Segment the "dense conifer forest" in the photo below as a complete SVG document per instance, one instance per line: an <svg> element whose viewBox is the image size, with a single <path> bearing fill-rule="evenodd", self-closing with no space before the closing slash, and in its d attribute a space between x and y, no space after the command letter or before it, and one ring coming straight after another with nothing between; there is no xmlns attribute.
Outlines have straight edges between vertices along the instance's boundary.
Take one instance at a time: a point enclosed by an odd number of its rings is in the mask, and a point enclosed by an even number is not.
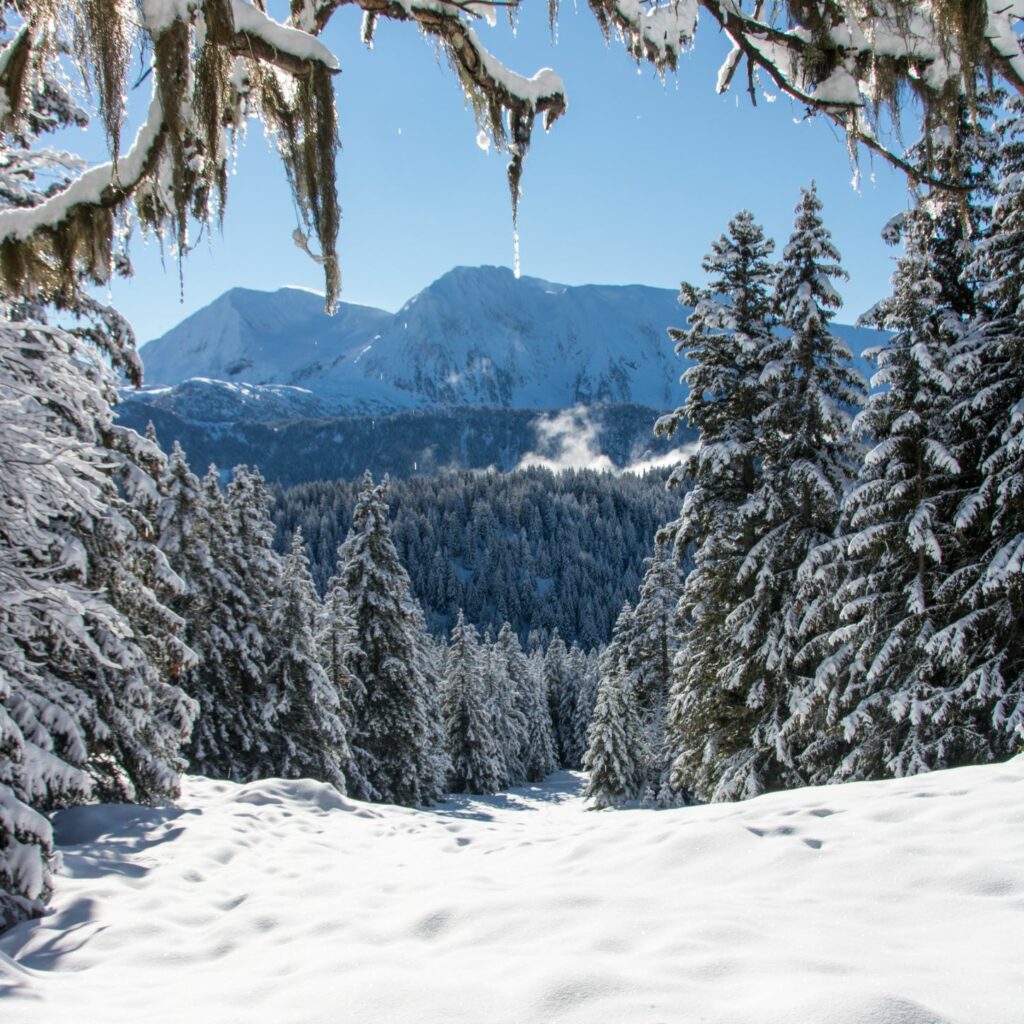
<svg viewBox="0 0 1024 1024"><path fill-rule="evenodd" d="M652 471L640 476L579 470L559 472L536 468L509 473L451 473L393 481L389 491L395 544L432 632L442 636L453 626L460 609L479 630L499 630L507 620L523 643L534 630L546 639L556 628L565 640L590 648L606 643L622 603L633 598L643 572L643 560L653 552L655 531L672 517L679 500L666 490L667 471ZM313 578L322 592L333 570L335 550L349 531L358 481L315 482L274 491L273 517L278 529L278 545L283 551L295 529L301 528L310 552Z"/></svg>

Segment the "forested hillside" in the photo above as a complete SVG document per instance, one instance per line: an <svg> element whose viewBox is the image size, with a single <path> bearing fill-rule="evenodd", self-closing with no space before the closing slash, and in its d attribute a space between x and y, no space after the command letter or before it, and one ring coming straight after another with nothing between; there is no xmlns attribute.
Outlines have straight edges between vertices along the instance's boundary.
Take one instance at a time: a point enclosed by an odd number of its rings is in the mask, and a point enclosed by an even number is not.
<svg viewBox="0 0 1024 1024"><path fill-rule="evenodd" d="M546 459L553 463L573 465L610 464L620 467L663 456L693 440L695 435L685 430L671 442L653 435L652 425L660 412L638 405L599 406L580 414L582 421L573 420L573 413L546 413L538 410L469 408L407 412L382 417L360 416L309 418L278 418L271 422L259 421L246 406L230 413L221 407L202 421L191 420L168 399L169 406L128 399L118 407L119 422L142 433L152 421L162 446L168 450L176 440L187 451L191 465L202 468L212 462L226 469L238 464L258 465L266 478L285 486L317 480L357 478L364 470L399 477L453 470L496 468L504 472L513 469L524 459Z"/></svg>
<svg viewBox="0 0 1024 1024"><path fill-rule="evenodd" d="M533 628L546 633L557 628L564 639L587 648L606 643L623 602L634 598L658 528L677 514L679 498L665 490L666 472L652 472L642 476L533 468L511 474L462 472L394 481L390 491L394 540L433 633L447 633L461 608L472 624L497 631L507 619L524 642ZM313 577L322 593L333 570L338 545L346 538L360 484L355 481L311 483L276 491L273 517L282 551L295 528L301 528L311 553Z"/></svg>

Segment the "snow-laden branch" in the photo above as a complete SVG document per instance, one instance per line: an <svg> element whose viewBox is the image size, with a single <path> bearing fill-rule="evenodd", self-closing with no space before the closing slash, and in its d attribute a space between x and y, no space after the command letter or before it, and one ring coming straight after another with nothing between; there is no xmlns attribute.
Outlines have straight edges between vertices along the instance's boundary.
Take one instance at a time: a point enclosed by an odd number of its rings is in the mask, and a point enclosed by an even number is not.
<svg viewBox="0 0 1024 1024"><path fill-rule="evenodd" d="M77 207L88 206L111 208L121 204L150 168L158 152L165 127L163 112L159 98L153 95L146 120L141 126L129 151L115 162L109 161L91 167L62 191L35 207L0 211L0 242L9 239L27 240L39 229L56 227Z"/></svg>
<svg viewBox="0 0 1024 1024"><path fill-rule="evenodd" d="M764 4L756 3L752 14L744 11L736 0L698 0L700 7L714 19L733 42L733 49L718 75L718 91L728 89L741 59L746 57L752 97L755 72L764 72L775 88L805 106L809 113L823 114L842 128L852 146L863 145L908 175L909 179L942 188L957 188L957 183L936 179L883 143L874 130L872 116L879 106L895 101L895 82L910 81L926 105L956 92L971 93L978 67L962 55L959 49L973 42L956 36L934 4L909 4L896 0L868 7L849 1L829 7L772 7L772 17L786 11L793 25L782 28L761 16ZM1024 93L1024 62L1013 26L1024 18L1024 0L987 0L985 38L973 41L981 48L976 60L997 70L1013 88ZM808 28L806 10L813 11L819 20Z"/></svg>
<svg viewBox="0 0 1024 1024"><path fill-rule="evenodd" d="M414 21L425 32L443 43L465 86L476 89L488 100L503 108L528 110L535 114L543 114L545 127L549 127L567 108L563 80L551 69L542 69L529 78L510 70L487 50L469 23L468 17L481 17L480 4L448 2L444 0L301 0L293 5L292 21L298 27L310 32L322 31L335 11L345 6L356 6L375 19L382 18L401 21Z"/></svg>
<svg viewBox="0 0 1024 1024"><path fill-rule="evenodd" d="M319 40L304 30L276 22L262 11L244 0L231 0L231 10L238 43L245 41L249 44L249 53L261 60L274 64L294 74L301 74L312 63L318 63L333 71L340 71L340 65L334 53ZM236 52L243 56L247 55L243 46L237 46Z"/></svg>
<svg viewBox="0 0 1024 1024"><path fill-rule="evenodd" d="M82 277L103 283L110 277L116 215L133 199L142 221L159 231L170 224L180 251L187 248L188 217L207 218L216 212L225 190L228 147L223 135L240 127L247 113L248 75L244 70L261 68L297 83L335 74L339 69L337 58L321 41L292 26L279 23L247 0L141 0L139 23L130 30L150 38L153 55L153 96L146 118L127 153L117 155L115 131L111 159L90 168L60 191L32 207L0 211L0 275L8 294L32 295L52 301L69 301L78 293ZM57 60L62 46L45 10L27 23L0 55L0 112L17 118L26 66ZM310 118L323 114L322 103L304 102L299 89L292 118L295 143L317 134ZM92 72L93 42L80 42L83 75ZM334 196L332 173L321 187ZM331 90L317 85L312 89L320 97ZM333 105L327 135L334 137Z"/></svg>
<svg viewBox="0 0 1024 1024"><path fill-rule="evenodd" d="M679 56L691 44L697 28L698 0L670 0L666 3L645 4L640 0L589 0L590 6L607 38L613 28L619 34L627 48L636 58L647 60L660 69L667 68L674 70L677 66Z"/></svg>

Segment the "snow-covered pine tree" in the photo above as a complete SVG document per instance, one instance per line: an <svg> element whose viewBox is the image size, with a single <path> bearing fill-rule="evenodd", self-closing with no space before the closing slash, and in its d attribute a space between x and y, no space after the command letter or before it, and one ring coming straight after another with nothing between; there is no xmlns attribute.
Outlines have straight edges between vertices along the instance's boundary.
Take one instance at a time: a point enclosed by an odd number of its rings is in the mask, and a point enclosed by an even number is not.
<svg viewBox="0 0 1024 1024"><path fill-rule="evenodd" d="M763 449L756 423L768 400L762 377L776 317L772 310L772 288L776 273L769 260L774 246L748 211L742 211L730 223L726 234L714 243L703 264L710 281L702 291L684 284L679 300L694 306L687 330L669 329L677 348L694 362L682 378L689 388L686 403L656 425L660 433L671 434L684 418L699 434L699 446L673 476L672 483L689 482L680 519L666 530L665 542L674 541L673 556L678 562L691 547L693 568L686 578L676 609L681 633L674 663L664 742L656 757L672 762L670 776L662 784L682 795L695 792L708 799L716 790L732 757L748 743L751 726L745 701L752 682L742 670L745 633L728 621L754 589L751 580L740 580L742 565L758 536L756 516L748 504L758 484ZM657 572L668 573L671 565L662 561Z"/></svg>
<svg viewBox="0 0 1024 1024"><path fill-rule="evenodd" d="M559 767L554 730L547 693L544 669L543 647L531 648L530 656L523 653L513 629L499 633L499 646L503 645L508 673L516 687L517 706L521 708L524 720L524 729L520 756L523 765L525 781L540 782Z"/></svg>
<svg viewBox="0 0 1024 1024"><path fill-rule="evenodd" d="M149 549L150 525L117 486L141 487L148 474L112 424L111 403L117 382L101 347L64 329L6 319L0 327L0 534L0 856L0 926L40 912L52 885L51 835L44 812L90 799L153 801L175 796L182 764L177 753L190 728L194 707L172 680L190 657L175 635L180 621L160 603L155 587L181 589L160 553Z"/></svg>
<svg viewBox="0 0 1024 1024"><path fill-rule="evenodd" d="M575 645L570 651L570 662L573 677L577 680L575 704L573 710L573 741L572 750L574 767L582 766L583 758L588 746L588 734L596 703L599 673L596 657L592 657L590 653L585 653Z"/></svg>
<svg viewBox="0 0 1024 1024"><path fill-rule="evenodd" d="M182 623L165 602L183 586L152 542L155 480L163 458L156 448L112 422L119 373L137 382L141 371L130 326L114 311L75 290L77 279L64 267L61 327L47 326L53 291L7 285L0 300L0 649L0 928L40 911L52 885L51 836L45 812L90 799L153 801L174 797L182 764L178 752L196 710L174 681L192 658L180 637ZM26 218L64 188L82 166L77 159L41 143L45 132L87 124L88 118L71 96L54 54L36 53L16 11L0 11L3 117L0 127L0 209ZM43 259L32 264L36 272L62 277L55 265ZM4 272L17 265L6 248Z"/></svg>
<svg viewBox="0 0 1024 1024"><path fill-rule="evenodd" d="M546 650L543 663L544 683L554 733L556 756L561 767L572 767L571 759L574 736L576 689L569 662L569 651L556 628Z"/></svg>
<svg viewBox="0 0 1024 1024"><path fill-rule="evenodd" d="M628 664L628 650L634 626L633 609L627 602L619 613L610 641L600 653L597 696L587 735L587 746L582 761L584 768L591 772L586 795L594 800L597 808L613 806L642 797L649 779L653 751L647 742L642 711L636 690L637 666Z"/></svg>
<svg viewBox="0 0 1024 1024"><path fill-rule="evenodd" d="M350 743L361 778L365 779L366 791L350 793L357 798L410 805L427 804L443 795L445 768L435 666L431 656L422 613L411 597L409 579L391 539L387 503L388 479L376 486L367 472L354 512L350 534L339 550L339 578L348 595L358 646L353 652L351 668L362 687L353 694L354 713Z"/></svg>
<svg viewBox="0 0 1024 1024"><path fill-rule="evenodd" d="M505 771L498 739L495 733L495 720L485 687L483 653L475 628L465 622L464 614L460 611L446 651L444 684L442 690L442 704L446 733L446 742L451 764L448 786L452 792L483 794L493 793L500 789Z"/></svg>
<svg viewBox="0 0 1024 1024"><path fill-rule="evenodd" d="M496 656L503 661L503 670L512 688L515 714L514 720L519 730L515 760L520 772L517 780L533 782L539 781L556 769L552 724L543 687L543 678L533 670L510 623L505 622L496 640Z"/></svg>
<svg viewBox="0 0 1024 1024"><path fill-rule="evenodd" d="M367 793L367 781L358 774L360 760L352 750L348 737L352 735L355 702L362 694L362 684L351 669L358 644L348 595L341 577L340 548L336 573L329 581L316 621L316 639L318 658L338 699L337 714L347 739L339 754L339 763L346 780L347 793Z"/></svg>
<svg viewBox="0 0 1024 1024"><path fill-rule="evenodd" d="M684 582L675 545L666 538L658 542L653 556L648 559L636 606L630 617L628 632L622 635L625 643L624 662L634 692L650 757L649 784L652 794L658 793L666 782L669 766L665 758L665 725L675 663L680 643L679 604Z"/></svg>
<svg viewBox="0 0 1024 1024"><path fill-rule="evenodd" d="M831 281L844 275L838 254L820 217L821 205L813 186L802 192L793 233L784 250L772 302L779 327L763 344L765 404L757 417L761 471L756 489L740 510L739 521L751 543L736 574L741 591L723 620L729 655L718 676L719 692L686 682L690 647L685 635L682 668L670 711L670 728L684 739L673 767L673 787L691 790L703 799L734 799L801 783L795 762L802 740L794 734L790 706L799 678L794 659L800 641L804 606L816 595L815 582L805 566L809 555L835 535L843 495L856 468L858 451L848 432L851 409L863 404L864 382L850 364L850 350L830 331L831 318L842 302Z"/></svg>
<svg viewBox="0 0 1024 1024"><path fill-rule="evenodd" d="M982 281L980 311L963 346L958 366L964 370L965 384L954 413L962 426L973 433L980 477L977 488L963 499L955 520L960 541L946 592L954 603L953 620L931 640L930 651L961 682L951 698L964 737L951 751L951 762L992 760L1012 752L1024 719L1024 505L1024 331L1021 327L1024 251L1024 107L1016 97L1006 104L1006 115L998 125L997 187L989 236L981 242L973 268Z"/></svg>
<svg viewBox="0 0 1024 1024"><path fill-rule="evenodd" d="M189 637L199 656L199 665L185 680L191 694L199 700L202 711L187 752L193 772L242 782L274 775L273 736L277 720L267 675L269 617L280 583L280 561L267 547L269 537L258 506L244 498L251 493L244 469L238 475L230 503L222 490L217 468L211 465L201 483L202 500L196 532L202 543L190 579L193 601Z"/></svg>
<svg viewBox="0 0 1024 1024"><path fill-rule="evenodd" d="M612 807L640 798L647 779L647 759L642 726L635 693L628 679L618 672L612 671L601 675L593 718L588 731L588 746L583 759L583 767L590 773L584 796L593 801L595 810Z"/></svg>
<svg viewBox="0 0 1024 1024"><path fill-rule="evenodd" d="M811 605L804 613L804 633L814 637L799 655L803 662L817 666L816 678L805 682L792 701L809 742L800 759L801 773L810 783L900 776L956 762L955 751L970 747L973 722L965 734L952 681L929 654L929 643L949 617L941 595L959 491L960 465L947 447L954 382L950 361L962 334L962 322L946 304L933 268L942 267L935 251L936 226L930 213L920 206L903 219L904 253L893 279L894 293L874 310L874 323L893 332L892 340L875 354L879 369L872 382L875 390L853 427L869 445L856 483L843 502L841 536L812 555L820 610Z"/></svg>
<svg viewBox="0 0 1024 1024"><path fill-rule="evenodd" d="M831 330L831 319L842 303L832 281L845 277L838 252L821 218L822 206L813 183L797 204L794 231L785 249L776 282L774 304L781 330L769 341L763 378L769 398L758 419L763 448L761 483L750 502L759 535L741 570L741 581L752 581L752 592L728 623L744 637L737 668L747 677L746 706L753 726L747 748L739 751L734 769L720 785L720 794L747 795L802 783L796 757L808 739L800 733L791 706L815 667L797 663L797 654L810 630L824 632L823 608L829 608L826 582L815 575L812 554L836 537L842 501L859 465L861 453L850 432L851 412L864 404L865 381L852 365L850 349Z"/></svg>
<svg viewBox="0 0 1024 1024"><path fill-rule="evenodd" d="M526 724L525 713L517 698L516 686L509 673L510 650L508 636L493 642L489 630L485 635L481 650L481 673L485 698L492 717L494 738L499 752L502 770L499 789L514 785L526 780L522 759L522 750ZM511 635L511 627L506 623L503 627Z"/></svg>
<svg viewBox="0 0 1024 1024"><path fill-rule="evenodd" d="M277 642L266 672L276 711L276 726L272 756L276 763L274 774L286 778L306 777L333 784L344 794L347 786L340 765L349 758L344 726L338 715L339 697L318 660L314 632L319 603L311 575L301 531L296 530L282 568L280 593L273 612L271 631Z"/></svg>
<svg viewBox="0 0 1024 1024"><path fill-rule="evenodd" d="M580 680L577 674L578 665L556 629L544 655L544 684L548 694L548 704L555 733L555 747L561 768L580 768L580 753L578 749L577 737L577 702L579 698Z"/></svg>

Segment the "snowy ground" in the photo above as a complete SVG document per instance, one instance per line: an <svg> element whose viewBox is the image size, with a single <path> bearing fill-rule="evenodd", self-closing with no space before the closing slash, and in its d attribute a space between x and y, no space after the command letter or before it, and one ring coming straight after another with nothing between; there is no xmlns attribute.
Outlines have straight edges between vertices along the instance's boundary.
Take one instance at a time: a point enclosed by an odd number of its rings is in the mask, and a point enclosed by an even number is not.
<svg viewBox="0 0 1024 1024"><path fill-rule="evenodd" d="M350 803L319 784L273 780L242 786L189 778L179 809L79 808L57 819L67 869L50 917L0 936L0 1019L6 1023L132 1024L338 1022L358 1024L541 1024L545 1022L819 1024L1019 1024L1024 1018L1024 756L1003 765L950 771L902 781L799 791L747 802L675 811L586 812L579 797L580 776L563 773L538 786L487 799L460 799L429 812Z"/></svg>

